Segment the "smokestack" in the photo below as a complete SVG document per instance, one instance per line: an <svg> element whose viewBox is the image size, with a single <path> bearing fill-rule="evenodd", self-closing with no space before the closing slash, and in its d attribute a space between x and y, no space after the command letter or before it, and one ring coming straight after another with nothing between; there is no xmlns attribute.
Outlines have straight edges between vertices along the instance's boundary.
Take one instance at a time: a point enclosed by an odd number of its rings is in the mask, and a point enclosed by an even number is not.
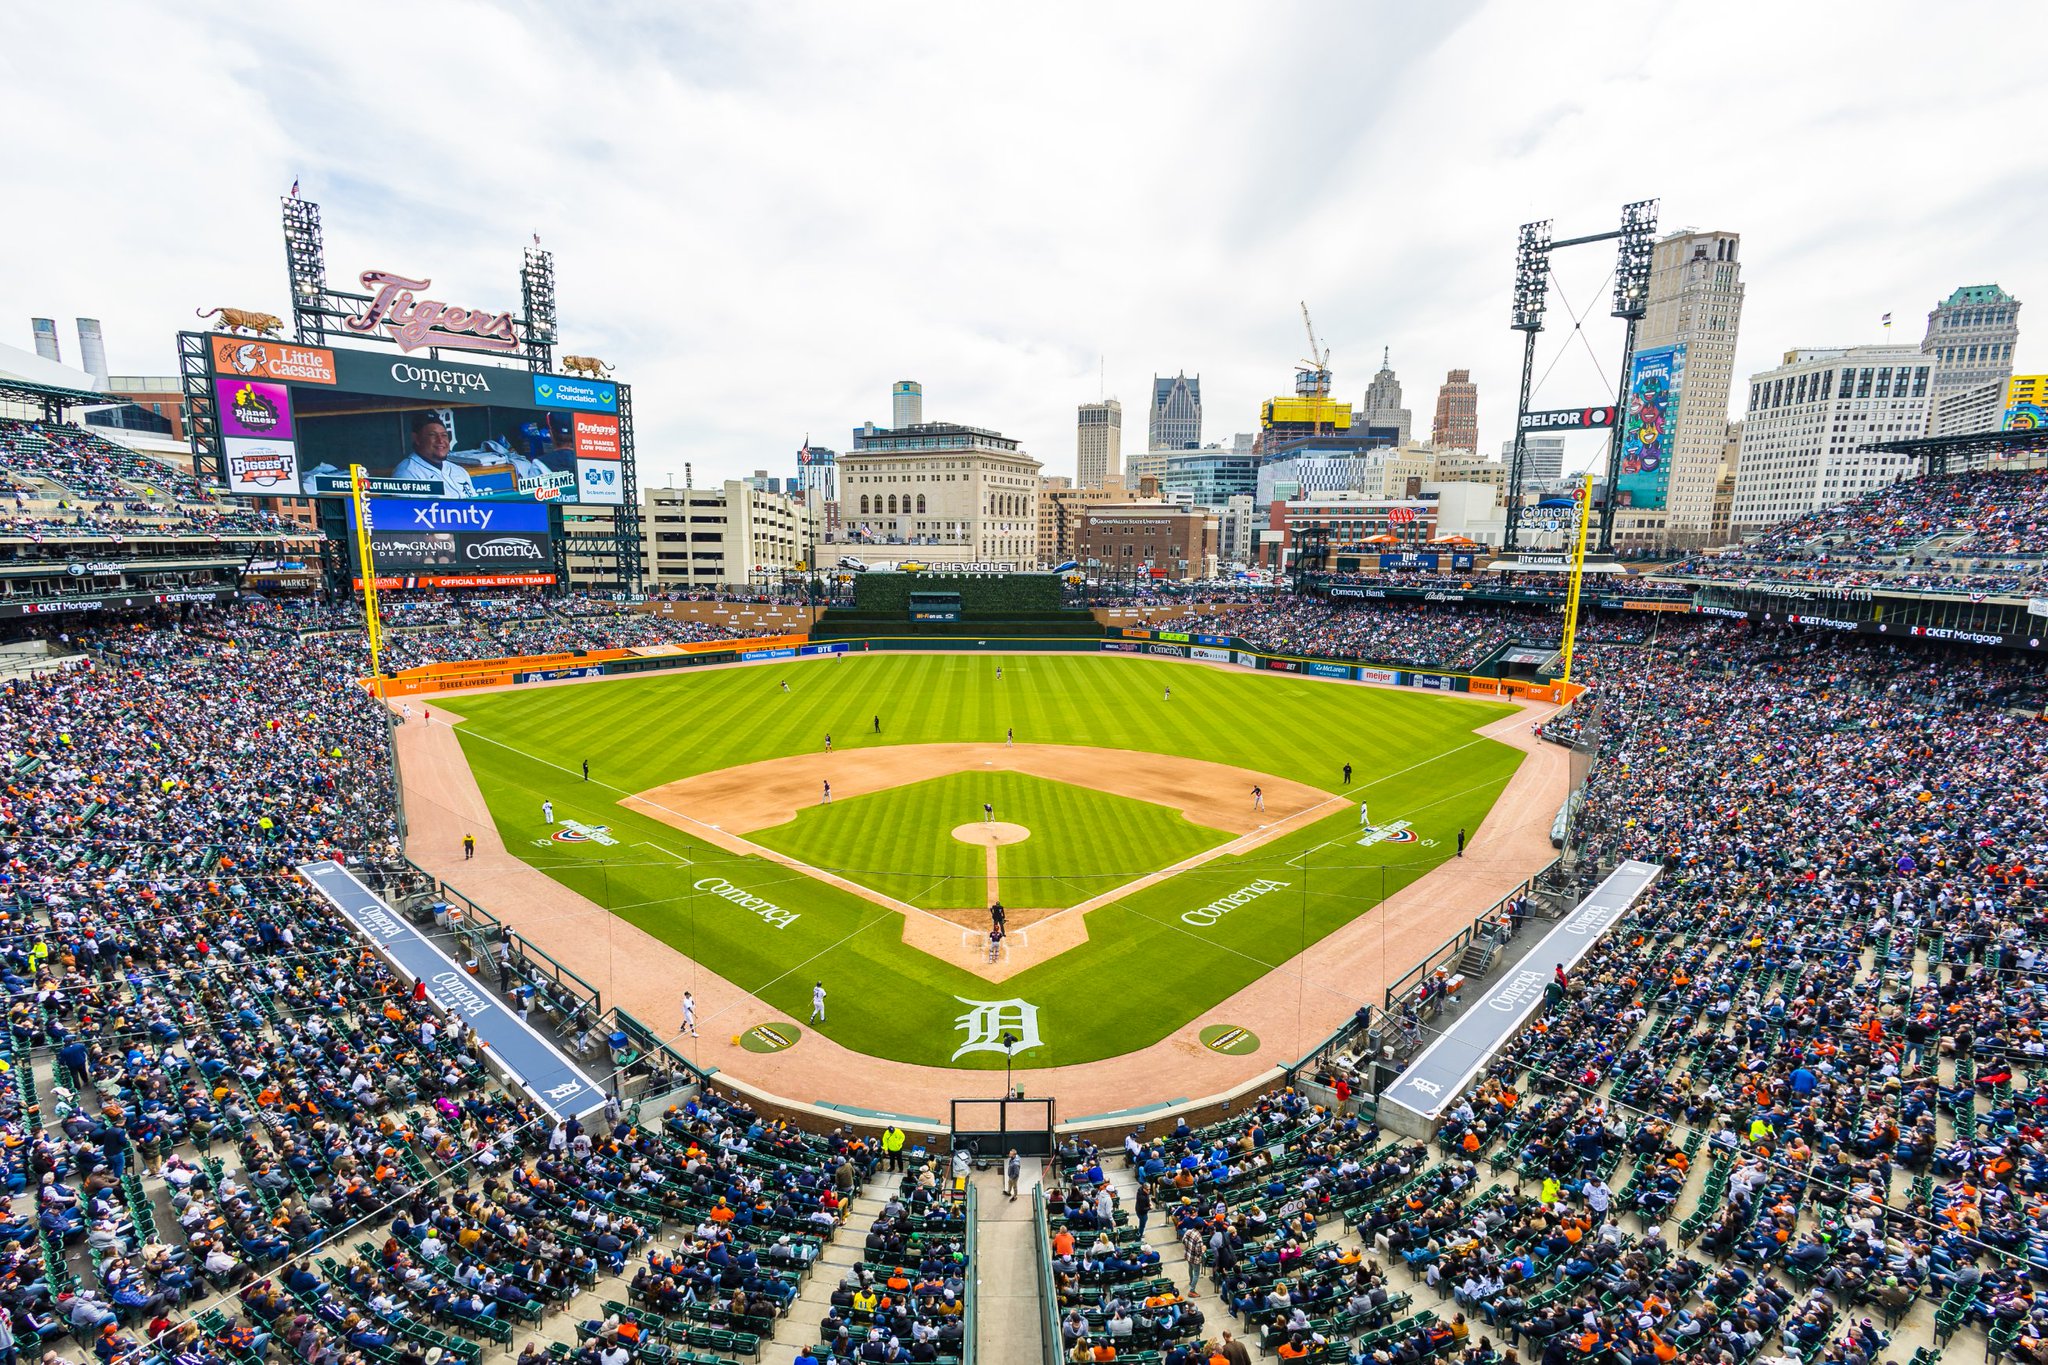
<svg viewBox="0 0 2048 1365"><path fill-rule="evenodd" d="M99 319L77 318L76 323L79 338L81 367L93 376L96 388L103 391L109 386L109 374L101 325Z"/></svg>
<svg viewBox="0 0 2048 1365"><path fill-rule="evenodd" d="M61 350L54 320L47 318L31 318L35 352L41 357L54 362L61 363Z"/></svg>

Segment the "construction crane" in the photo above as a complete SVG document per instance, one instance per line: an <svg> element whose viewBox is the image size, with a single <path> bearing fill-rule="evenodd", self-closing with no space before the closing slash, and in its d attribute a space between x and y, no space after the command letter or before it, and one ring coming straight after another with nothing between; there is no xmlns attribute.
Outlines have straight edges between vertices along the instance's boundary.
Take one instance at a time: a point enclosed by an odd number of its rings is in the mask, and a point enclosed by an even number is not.
<svg viewBox="0 0 2048 1365"><path fill-rule="evenodd" d="M1330 350L1320 346L1313 329L1313 322L1304 300L1300 306L1309 343L1310 359L1297 364L1296 395L1304 397L1328 397L1332 388L1332 376L1328 364Z"/></svg>

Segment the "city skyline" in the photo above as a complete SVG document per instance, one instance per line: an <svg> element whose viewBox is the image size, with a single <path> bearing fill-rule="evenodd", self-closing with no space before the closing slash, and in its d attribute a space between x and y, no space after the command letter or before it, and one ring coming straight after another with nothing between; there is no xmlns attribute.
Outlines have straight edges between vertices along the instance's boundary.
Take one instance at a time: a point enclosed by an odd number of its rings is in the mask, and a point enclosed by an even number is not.
<svg viewBox="0 0 2048 1365"><path fill-rule="evenodd" d="M1773 43L1754 45L1741 18L1698 32L1679 15L1602 6L1623 75L1593 75L1509 106L1477 97L1523 71L1577 60L1573 33L1502 4L1302 10L1324 41L1403 53L1383 92L1312 88L1298 108L1224 107L1174 96L1207 83L1261 89L1277 56L1257 56L1266 18L1218 6L1200 24L1176 23L1177 61L1158 71L1123 69L1121 55L1154 47L1160 9L1093 14L1101 41L1073 50L1070 13L1054 8L983 28L919 7L884 25L804 4L774 12L625 10L633 50L493 7L249 13L115 4L8 13L5 51L92 50L106 59L79 71L22 63L0 85L0 106L26 128L61 108L63 135L27 140L14 182L70 186L63 212L13 214L0 232L9 259L34 263L0 280L0 342L30 349L29 318L100 318L113 373L170 374L173 335L197 308L226 304L286 313L276 199L296 181L324 208L331 280L378 268L415 270L467 302L517 308L519 252L535 232L557 256L563 351L603 356L635 390L643 480L655 485L690 461L707 480L790 463L803 436L884 418L876 397L908 373L945 395L928 416L1010 432L1053 473L1070 473L1075 405L1111 395L1135 412L1154 373L1202 374L1205 440L1254 427L1260 400L1287 391L1307 346L1297 305L1308 301L1342 395L1361 394L1390 345L1414 407L1448 369L1472 371L1482 440L1509 433L1520 347L1506 317L1515 227L1549 217L1561 235L1609 230L1625 200L1661 197L1660 236L1688 225L1742 233L1747 294L1735 386L1794 348L1903 342L1958 284L1997 284L2021 300L2041 297L2032 154L1964 135L2024 117L2024 74L1980 68L1967 95L1929 108L1883 98L1870 72L1906 89L1928 83L1964 19L1875 4L1844 27L1817 13L1772 11ZM1621 341L1599 295L1612 252L1594 247L1561 256L1535 406L1608 401ZM506 107L480 139L464 96L428 81L399 101L365 96L390 56L360 40L362 31L404 31L422 49L468 51L496 69L547 69L565 99ZM216 125L238 127L233 174L163 177L141 193L74 176L77 163L163 165L189 153L189 133L150 112L192 101L197 69ZM1737 109L1796 78L1802 105L1787 116L1731 115L1679 156L1644 155L1659 136L1640 101ZM1893 165L1928 167L1907 185L1814 176L1806 150L1841 125ZM988 97L947 122L929 120L926 84L969 57L987 72ZM1454 158L1462 191L1458 215L1370 212L1385 185L1422 193ZM1087 108L1044 108L1031 82L1052 65L1081 80L1098 64L1119 74ZM936 191L893 198L873 191L906 168L1004 208L948 211ZM1071 201L1108 194L1126 213L1077 220ZM2048 36L2048 16L2010 14L2006 37ZM1589 356L1570 339L1568 313L1588 308ZM2045 367L2023 334L2015 370ZM1180 126L1162 143L1153 120L1165 108ZM1581 464L1599 441L1578 438L1567 461ZM1909 20L1927 40L1896 42Z"/></svg>

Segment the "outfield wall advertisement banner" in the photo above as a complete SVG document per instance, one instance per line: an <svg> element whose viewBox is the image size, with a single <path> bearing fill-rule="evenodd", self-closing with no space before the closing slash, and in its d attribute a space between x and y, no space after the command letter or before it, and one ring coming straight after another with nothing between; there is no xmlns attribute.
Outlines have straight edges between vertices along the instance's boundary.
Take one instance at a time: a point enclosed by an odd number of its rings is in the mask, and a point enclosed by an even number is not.
<svg viewBox="0 0 2048 1365"><path fill-rule="evenodd" d="M1327 678L1348 679L1352 676L1352 669L1344 665L1320 662L1308 662L1304 669L1310 675Z"/></svg>
<svg viewBox="0 0 2048 1365"><path fill-rule="evenodd" d="M1616 485L1616 506L1659 511L1666 506L1671 464L1671 446L1675 436L1686 354L1684 344L1640 351L1632 357L1627 402L1623 420L1620 475Z"/></svg>
<svg viewBox="0 0 2048 1365"><path fill-rule="evenodd" d="M603 665L596 664L577 667L571 667L527 672L515 674L515 682L520 684L576 678L603 676L605 671Z"/></svg>
<svg viewBox="0 0 2048 1365"><path fill-rule="evenodd" d="M388 576L381 574L375 579L379 591L424 588L475 588L548 586L556 582L556 574L546 573L477 574ZM360 591L363 585L362 577L351 579L353 589Z"/></svg>
<svg viewBox="0 0 2048 1365"><path fill-rule="evenodd" d="M1406 676L1398 670L1361 666L1356 669L1356 676L1359 681L1392 685L1404 685Z"/></svg>
<svg viewBox="0 0 2048 1365"><path fill-rule="evenodd" d="M1217 648L1197 645L1191 648L1191 657L1197 660L1213 662L1227 663L1231 661L1231 651L1226 648Z"/></svg>

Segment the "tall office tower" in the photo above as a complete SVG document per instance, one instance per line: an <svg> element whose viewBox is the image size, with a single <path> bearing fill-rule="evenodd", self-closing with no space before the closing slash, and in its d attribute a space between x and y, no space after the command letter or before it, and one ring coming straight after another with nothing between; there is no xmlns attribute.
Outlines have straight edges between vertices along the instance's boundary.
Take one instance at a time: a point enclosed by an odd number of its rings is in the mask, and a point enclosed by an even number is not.
<svg viewBox="0 0 2048 1365"><path fill-rule="evenodd" d="M1562 436L1531 433L1525 436L1525 478L1532 489L1561 479L1565 441ZM1502 443L1501 455L1502 461L1512 465L1514 442L1510 439Z"/></svg>
<svg viewBox="0 0 2048 1365"><path fill-rule="evenodd" d="M1199 374L1191 379L1181 372L1172 378L1154 377L1153 395L1148 433L1148 450L1183 449L1199 448L1201 441L1202 410Z"/></svg>
<svg viewBox="0 0 2048 1365"><path fill-rule="evenodd" d="M1748 405L1741 432L1731 511L1731 532L1738 533L1846 503L1876 488L1918 476L1917 458L1868 448L1872 444L1919 437L1927 430L1933 358L1909 346L1869 346L1845 348L1801 348L1785 352L1781 365L1750 377Z"/></svg>
<svg viewBox="0 0 2048 1365"><path fill-rule="evenodd" d="M892 389L892 429L898 430L923 423L923 389L919 381L903 380L895 383Z"/></svg>
<svg viewBox="0 0 2048 1365"><path fill-rule="evenodd" d="M1932 391L1936 404L1959 391L2011 378L2021 303L1995 284L1959 287L1929 314L1926 333L1919 349L1936 360Z"/></svg>
<svg viewBox="0 0 2048 1365"><path fill-rule="evenodd" d="M1083 489L1099 488L1104 485L1112 474L1121 472L1121 405L1115 398L1095 403L1084 403L1078 407L1077 438L1077 486Z"/></svg>
<svg viewBox="0 0 2048 1365"><path fill-rule="evenodd" d="M1398 435L1392 444L1400 449L1409 443L1412 427L1412 412L1403 405L1402 385L1390 367L1390 349L1383 352L1383 364L1367 388L1361 413L1353 423L1368 428L1396 428Z"/></svg>
<svg viewBox="0 0 2048 1365"><path fill-rule="evenodd" d="M1470 378L1469 370L1456 369L1448 372L1446 381L1439 390L1432 428L1432 445L1439 451L1454 449L1477 451L1477 388Z"/></svg>
<svg viewBox="0 0 2048 1365"><path fill-rule="evenodd" d="M1655 243L1645 315L1637 330L1637 354L1664 348L1682 349L1682 374L1665 450L1669 461L1661 506L1646 502L1616 512L1616 542L1631 545L1694 548L1709 543L1726 437L1733 367L1744 293L1739 264L1739 233L1724 231L1678 232Z"/></svg>

